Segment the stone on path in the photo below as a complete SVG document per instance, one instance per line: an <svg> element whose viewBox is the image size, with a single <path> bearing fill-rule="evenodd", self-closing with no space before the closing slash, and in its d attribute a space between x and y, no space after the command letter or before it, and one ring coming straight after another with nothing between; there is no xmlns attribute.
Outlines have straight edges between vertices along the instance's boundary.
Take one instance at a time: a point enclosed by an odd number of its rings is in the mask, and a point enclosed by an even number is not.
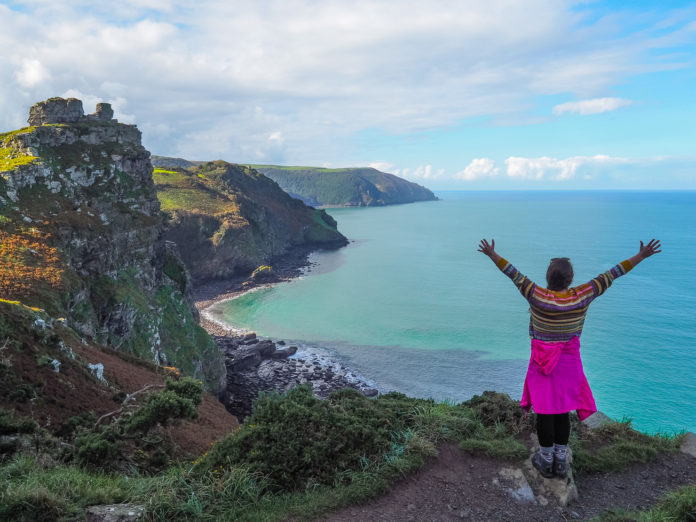
<svg viewBox="0 0 696 522"><path fill-rule="evenodd" d="M518 468L504 467L498 473L501 479L493 478L493 484L499 486L514 499L520 502L536 503L535 495L526 478L522 470Z"/></svg>
<svg viewBox="0 0 696 522"><path fill-rule="evenodd" d="M87 522L134 522L142 519L144 508L133 504L117 504L113 505L109 505L91 506L87 508L85 514Z"/></svg>
<svg viewBox="0 0 696 522"><path fill-rule="evenodd" d="M579 497L577 488L572 475L572 452L569 447L567 456L569 467L568 477L564 479L558 478L545 478L535 469L531 461L531 456L524 462L524 469L528 478L530 485L535 493L537 501L542 505L546 505L549 502L553 502L562 507L566 507L571 502Z"/></svg>

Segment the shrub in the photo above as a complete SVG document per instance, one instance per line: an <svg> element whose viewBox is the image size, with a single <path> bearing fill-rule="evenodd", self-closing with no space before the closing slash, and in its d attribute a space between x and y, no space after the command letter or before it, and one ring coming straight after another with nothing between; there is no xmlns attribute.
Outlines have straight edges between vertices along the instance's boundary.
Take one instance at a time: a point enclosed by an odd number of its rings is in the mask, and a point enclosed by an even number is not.
<svg viewBox="0 0 696 522"><path fill-rule="evenodd" d="M77 437L75 441L76 450L75 455L76 460L81 466L105 469L115 469L121 449L121 443L116 439L117 435L113 430L106 428L98 432L90 432Z"/></svg>
<svg viewBox="0 0 696 522"><path fill-rule="evenodd" d="M202 386L200 382L188 377L185 377L178 380L176 380L169 378L166 382L166 389L172 391L181 398L188 399L196 406L201 404L203 397L203 393Z"/></svg>
<svg viewBox="0 0 696 522"><path fill-rule="evenodd" d="M165 390L161 392L152 394L148 396L145 404L134 412L130 419L124 423L124 428L127 433L134 433L139 432L144 434L158 424L164 425L171 419L191 419L196 417L197 413L196 407L190 399L181 397L171 390Z"/></svg>
<svg viewBox="0 0 696 522"><path fill-rule="evenodd" d="M312 483L333 484L337 471L360 469L361 458L370 457L388 451L392 442L392 432L398 428L398 419L378 400L368 399L355 390L343 390L332 393L326 401L315 398L309 385L301 385L284 395L274 394L262 395L255 404L253 412L244 427L216 444L208 458L203 460L201 467L206 469L233 464L246 466L268 477L271 482L283 489L299 489Z"/></svg>
<svg viewBox="0 0 696 522"><path fill-rule="evenodd" d="M190 378L184 378L178 381L168 379L164 390L149 394L142 406L132 409L128 405L123 408L129 415L122 415L109 425L97 427L77 437L75 441L75 457L77 462L83 466L108 470L118 469L124 461L137 465L133 459L126 458L126 450L138 449L142 458L137 460L146 468L159 468L166 464L168 458L161 447L154 447L149 455L143 448L151 450L152 444L144 438L150 431L159 425L165 426L171 419L194 419L197 415L197 406L202 402L202 384ZM124 439L128 441L127 445L122 443Z"/></svg>
<svg viewBox="0 0 696 522"><path fill-rule="evenodd" d="M514 435L534 429L532 417L525 412L520 406L518 401L514 401L506 394L490 391L484 391L482 395L476 395L461 405L472 409L475 413L477 418L488 428L502 429L508 433Z"/></svg>
<svg viewBox="0 0 696 522"><path fill-rule="evenodd" d="M36 429L36 424L34 421L26 419L21 419L17 417L11 412L0 410L0 435L16 434L21 433L33 433Z"/></svg>

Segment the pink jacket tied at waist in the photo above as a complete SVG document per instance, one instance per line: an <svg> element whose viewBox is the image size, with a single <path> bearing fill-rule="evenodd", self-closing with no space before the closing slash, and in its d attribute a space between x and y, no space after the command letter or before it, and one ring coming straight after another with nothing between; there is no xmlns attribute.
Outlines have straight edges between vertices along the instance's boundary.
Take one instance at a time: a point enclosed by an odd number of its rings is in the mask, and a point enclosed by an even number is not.
<svg viewBox="0 0 696 522"><path fill-rule="evenodd" d="M557 414L576 410L581 421L597 411L592 393L584 373L580 356L580 343L578 335L566 342L552 342L532 339L531 346L531 356L525 382L521 405L525 409L533 408L536 413L545 414Z"/></svg>
<svg viewBox="0 0 696 522"><path fill-rule="evenodd" d="M568 343L564 342L553 342L543 341L536 339L532 339L531 346L531 357L533 361L544 375L549 375L555 369L563 349L566 345L574 342L579 349L579 338L575 335Z"/></svg>

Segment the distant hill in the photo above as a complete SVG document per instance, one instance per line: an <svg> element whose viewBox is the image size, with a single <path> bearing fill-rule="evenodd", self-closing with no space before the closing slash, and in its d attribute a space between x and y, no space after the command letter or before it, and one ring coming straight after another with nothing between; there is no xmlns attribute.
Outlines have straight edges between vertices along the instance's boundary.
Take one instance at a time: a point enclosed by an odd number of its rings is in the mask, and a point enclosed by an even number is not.
<svg viewBox="0 0 696 522"><path fill-rule="evenodd" d="M346 245L347 239L337 231L335 220L323 210L315 209L288 195L273 181L250 167L231 164L219 161L154 169L153 177L162 209L171 218L165 238L179 244L182 258L195 282L229 277L269 263L273 257L284 254L294 246L335 247ZM163 166L162 158L155 158L154 164Z"/></svg>
<svg viewBox="0 0 696 522"><path fill-rule="evenodd" d="M187 168L196 166L206 162L203 161L190 161L182 158L178 158L154 155L151 155L151 161L154 167L169 168Z"/></svg>
<svg viewBox="0 0 696 522"><path fill-rule="evenodd" d="M436 196L428 189L394 175L382 172L372 168L351 168L329 169L324 168L263 165L251 165L257 170L272 179L289 194L312 206L381 206L395 204L437 200Z"/></svg>

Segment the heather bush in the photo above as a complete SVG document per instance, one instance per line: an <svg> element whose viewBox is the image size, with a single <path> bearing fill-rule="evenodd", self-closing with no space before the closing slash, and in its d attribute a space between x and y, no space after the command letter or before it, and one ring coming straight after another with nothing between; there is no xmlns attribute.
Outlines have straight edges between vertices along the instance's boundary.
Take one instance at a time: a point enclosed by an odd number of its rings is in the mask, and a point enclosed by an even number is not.
<svg viewBox="0 0 696 522"><path fill-rule="evenodd" d="M270 394L261 396L255 404L253 412L242 429L217 443L200 465L202 470L221 466L244 465L267 477L271 483L282 489L300 489L312 484L333 484L339 471L360 469L362 461L389 451L396 433L406 428L406 412L413 407L414 399L403 400L400 408L395 406L392 396L384 400L367 398L354 390L347 389L332 393L326 401L315 398L309 385L302 385L284 395ZM396 410L403 410L401 419ZM405 403L411 401L410 409Z"/></svg>

